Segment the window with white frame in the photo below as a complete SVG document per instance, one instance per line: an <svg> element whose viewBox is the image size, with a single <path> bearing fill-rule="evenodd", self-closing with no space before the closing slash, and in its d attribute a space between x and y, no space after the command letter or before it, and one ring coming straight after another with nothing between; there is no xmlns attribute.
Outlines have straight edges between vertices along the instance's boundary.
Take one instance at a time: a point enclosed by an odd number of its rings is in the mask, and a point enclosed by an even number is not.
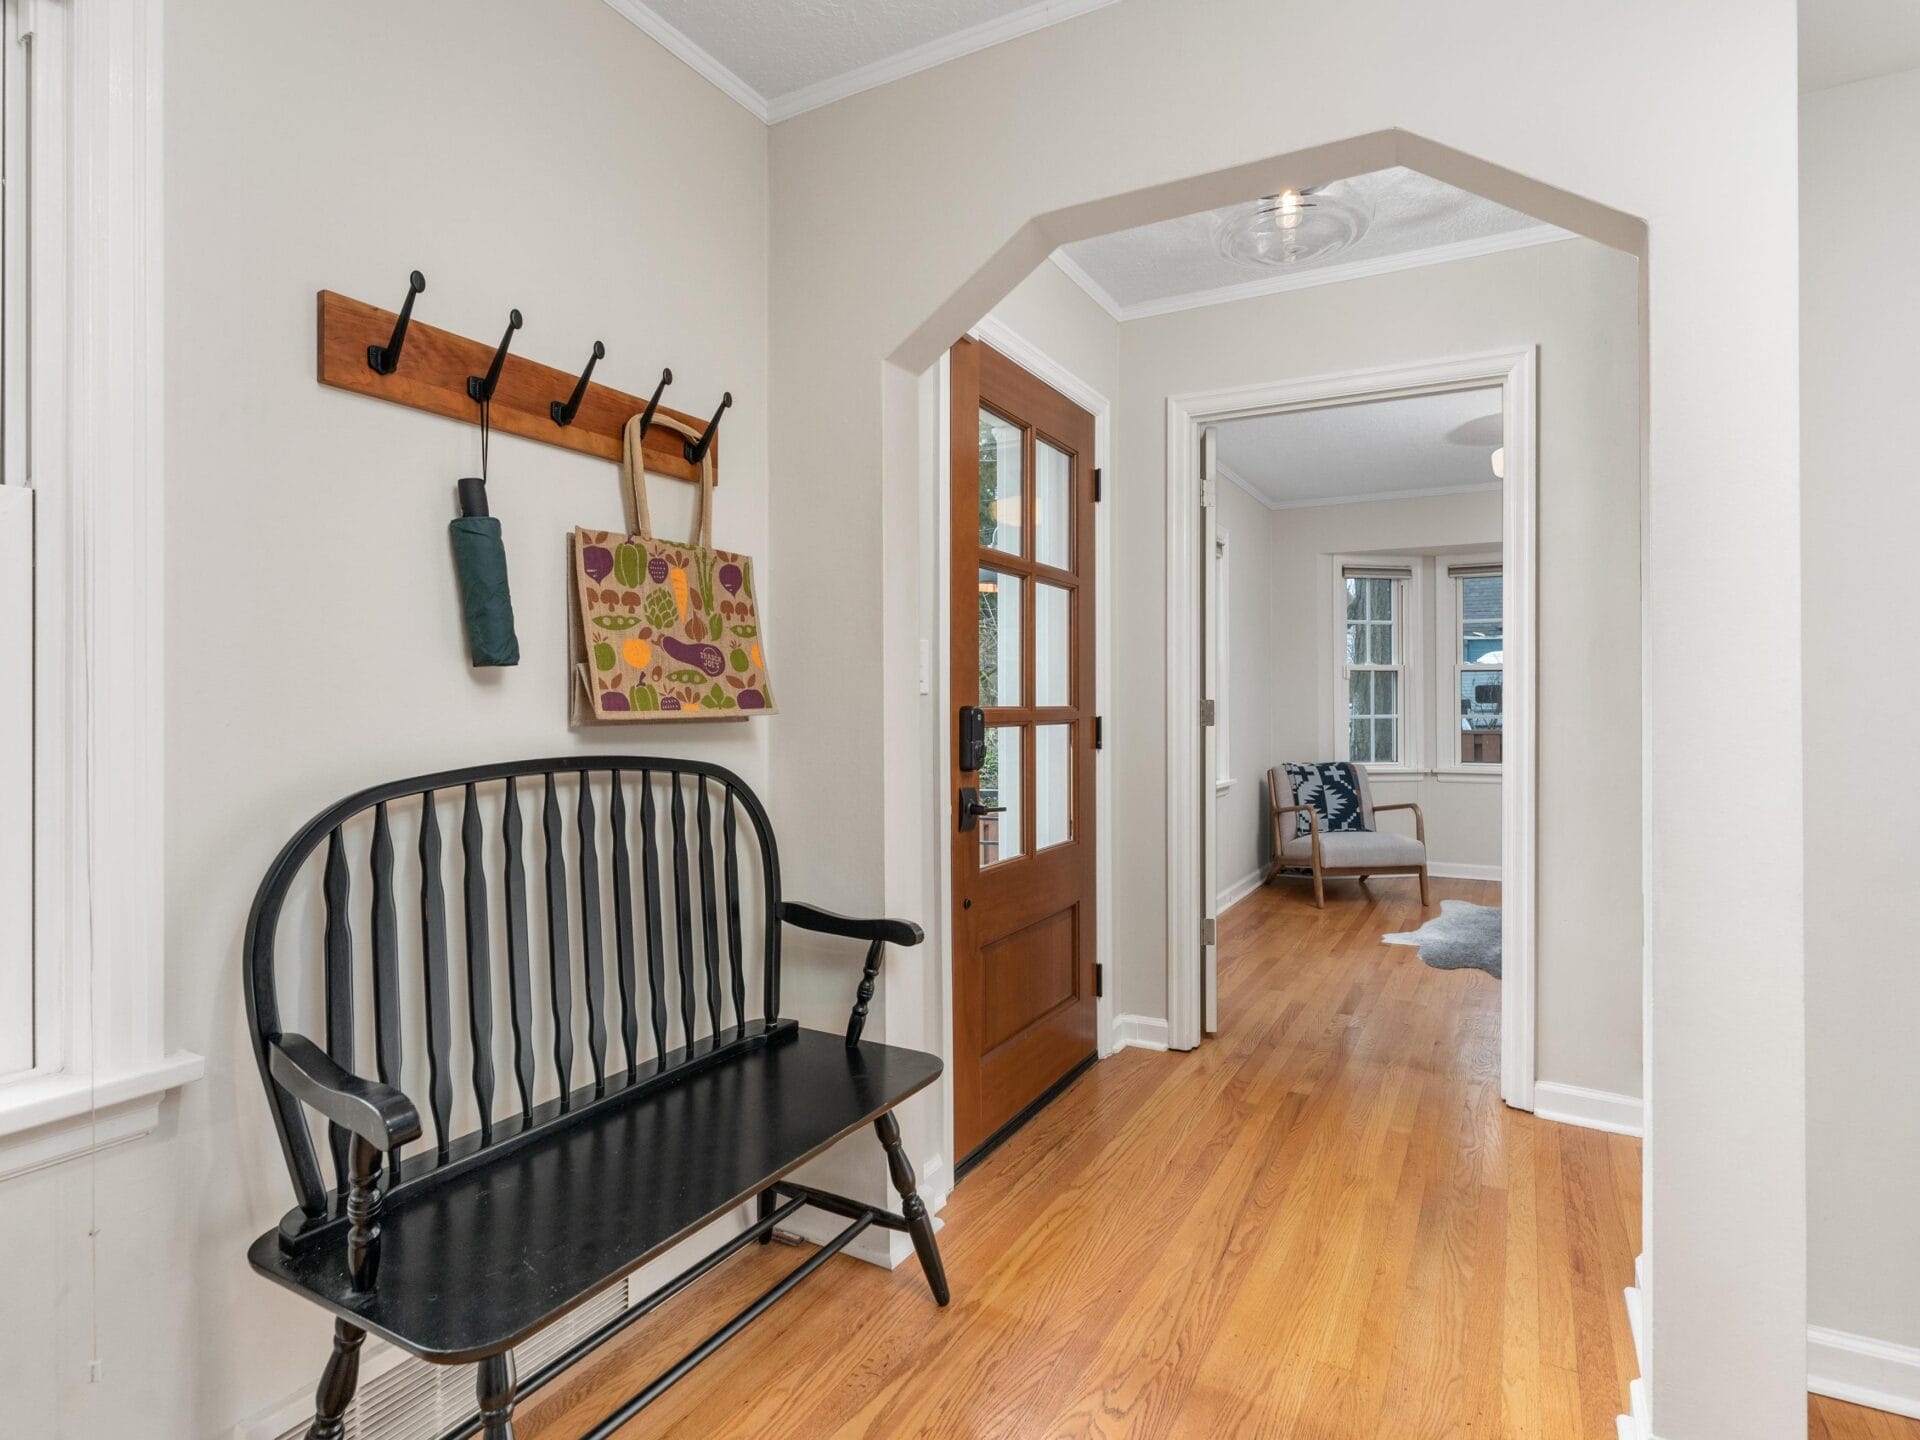
<svg viewBox="0 0 1920 1440"><path fill-rule="evenodd" d="M1408 608L1410 569L1345 566L1343 570L1344 629L1341 695L1344 699L1344 722L1337 737L1343 758L1369 765L1398 766L1404 763L1408 740L1406 723Z"/></svg>
<svg viewBox="0 0 1920 1440"><path fill-rule="evenodd" d="M1217 531L1215 540L1214 613L1214 639L1216 786L1226 786L1232 782L1229 731L1230 722L1231 652L1229 637L1230 617L1229 537L1225 531Z"/></svg>
<svg viewBox="0 0 1920 1440"><path fill-rule="evenodd" d="M1498 766L1502 760L1504 713L1504 578L1500 565L1449 565L1446 578L1451 604L1447 641L1452 654L1452 681L1448 697L1458 708L1447 741L1453 752L1442 757L1443 764L1466 766Z"/></svg>

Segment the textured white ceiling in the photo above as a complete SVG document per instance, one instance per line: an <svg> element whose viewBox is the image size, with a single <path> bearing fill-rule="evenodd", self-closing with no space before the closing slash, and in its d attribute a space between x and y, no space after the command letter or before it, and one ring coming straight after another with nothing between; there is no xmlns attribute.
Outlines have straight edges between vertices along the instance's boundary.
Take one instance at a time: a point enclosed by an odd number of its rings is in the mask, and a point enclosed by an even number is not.
<svg viewBox="0 0 1920 1440"><path fill-rule="evenodd" d="M1095 7L1086 4L1036 3L1032 0L644 0L644 5L749 86L777 115L792 108L781 103L798 93L825 86L852 74L981 30L990 32L1025 15L1034 22L1027 29Z"/></svg>
<svg viewBox="0 0 1920 1440"><path fill-rule="evenodd" d="M1223 466L1270 505L1287 506L1486 487L1497 483L1491 469L1491 453L1501 440L1501 391L1496 387L1304 410L1229 422L1218 426L1217 455Z"/></svg>
<svg viewBox="0 0 1920 1440"><path fill-rule="evenodd" d="M1800 88L1803 92L1920 67L1920 4L1913 0L1801 0L1799 11Z"/></svg>
<svg viewBox="0 0 1920 1440"><path fill-rule="evenodd" d="M1280 268L1231 260L1219 254L1215 235L1230 210L1202 212L1064 246L1065 258L1109 297L1119 312L1256 284L1314 274L1393 267L1392 262L1440 247L1497 248L1506 240L1561 238L1565 234L1532 218L1402 166L1337 181L1325 189L1363 206L1372 214L1364 234L1350 246L1326 258Z"/></svg>

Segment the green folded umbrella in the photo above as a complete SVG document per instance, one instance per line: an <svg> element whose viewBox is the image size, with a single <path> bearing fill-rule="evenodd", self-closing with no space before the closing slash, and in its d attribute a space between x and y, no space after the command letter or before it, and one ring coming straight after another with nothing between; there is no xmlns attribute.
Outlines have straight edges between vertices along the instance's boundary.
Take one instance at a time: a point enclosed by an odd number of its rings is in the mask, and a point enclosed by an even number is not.
<svg viewBox="0 0 1920 1440"><path fill-rule="evenodd" d="M499 521L488 513L484 481L474 476L459 480L461 515L450 522L450 532L461 594L471 662L474 667L514 666L519 660L502 533Z"/></svg>

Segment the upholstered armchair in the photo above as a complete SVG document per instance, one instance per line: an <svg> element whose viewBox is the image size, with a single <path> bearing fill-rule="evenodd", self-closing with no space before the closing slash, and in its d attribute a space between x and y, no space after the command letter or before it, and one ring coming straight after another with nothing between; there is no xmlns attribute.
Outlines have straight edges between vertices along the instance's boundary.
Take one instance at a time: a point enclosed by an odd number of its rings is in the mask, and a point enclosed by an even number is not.
<svg viewBox="0 0 1920 1440"><path fill-rule="evenodd" d="M1418 875L1422 906L1430 904L1423 814L1417 804L1409 802L1375 806L1364 767L1343 762L1320 764L1289 764L1267 771L1273 845L1268 881L1285 871L1311 871L1316 907L1324 908L1324 879L1354 876L1363 882L1373 874ZM1416 835L1410 836L1376 829L1376 816L1393 810L1412 810Z"/></svg>

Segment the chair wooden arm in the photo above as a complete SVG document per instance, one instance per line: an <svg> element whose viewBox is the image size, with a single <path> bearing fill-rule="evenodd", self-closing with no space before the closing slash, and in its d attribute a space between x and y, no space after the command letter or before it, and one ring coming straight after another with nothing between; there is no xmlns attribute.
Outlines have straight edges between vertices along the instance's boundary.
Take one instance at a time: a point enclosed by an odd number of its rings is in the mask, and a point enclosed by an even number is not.
<svg viewBox="0 0 1920 1440"><path fill-rule="evenodd" d="M913 922L887 918L857 918L844 916L797 902L782 902L779 912L781 919L798 927L819 933L869 942L863 972L847 1028L845 1042L850 1050L858 1045L867 1019L886 945L890 942L900 946L916 946L924 940L921 928Z"/></svg>
<svg viewBox="0 0 1920 1440"><path fill-rule="evenodd" d="M342 1068L315 1043L302 1035L287 1032L269 1042L269 1067L274 1079L329 1120L383 1152L419 1138L423 1128L416 1108L404 1094L390 1086L356 1076Z"/></svg>
<svg viewBox="0 0 1920 1440"><path fill-rule="evenodd" d="M1421 808L1416 802L1398 802L1387 805L1374 805L1374 811L1376 815L1389 811L1400 810L1411 810L1414 814L1416 826L1416 837L1424 846L1424 820Z"/></svg>

